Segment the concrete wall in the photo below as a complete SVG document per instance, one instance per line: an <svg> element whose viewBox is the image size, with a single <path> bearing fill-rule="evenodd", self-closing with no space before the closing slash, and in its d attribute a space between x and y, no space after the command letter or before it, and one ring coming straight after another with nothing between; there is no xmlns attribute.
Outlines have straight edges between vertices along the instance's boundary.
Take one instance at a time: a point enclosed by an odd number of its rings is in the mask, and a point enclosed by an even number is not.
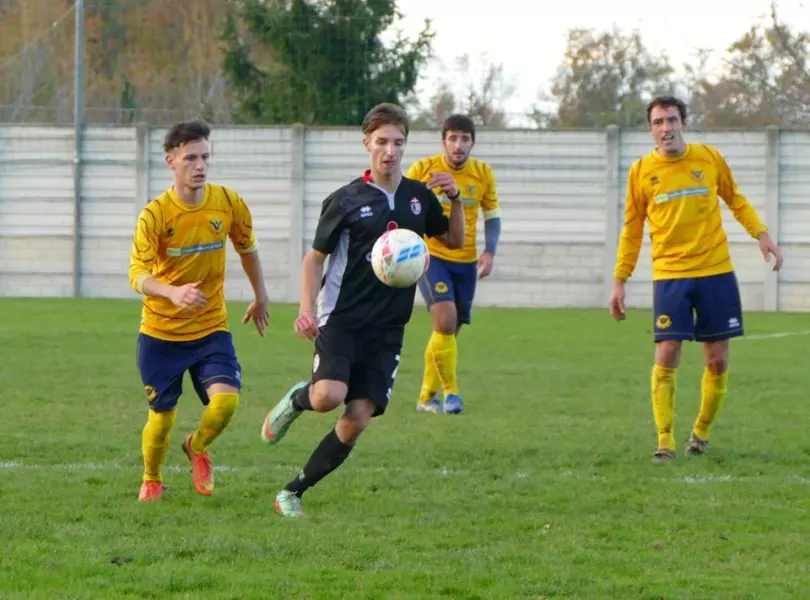
<svg viewBox="0 0 810 600"><path fill-rule="evenodd" d="M137 215L144 205L170 185L170 173L163 160L161 129L91 127L86 130L78 170L71 128L0 125L0 296L40 296L132 297L127 278L131 239ZM479 305L604 307L608 296L617 239L621 225L627 170L634 159L652 150L648 134L611 129L595 131L481 131L475 155L493 165L505 217L495 273L479 287ZM322 200L333 190L361 173L368 163L358 130L283 127L215 129L211 179L236 189L251 206L272 301L298 301L300 259L311 240ZM715 144L727 158L741 186L785 250L785 270L777 276L763 262L756 245L725 208L726 224L747 310L808 310L810 306L810 200L805 192L810 182L810 133L772 130L756 132L714 132L689 134L689 140ZM637 270L628 286L629 301L636 306L649 306L651 299L649 255L646 240ZM436 132L413 132L404 165L441 150ZM228 297L241 300L250 296L250 288L234 252L229 249ZM483 227L479 225L479 241L483 246Z"/></svg>

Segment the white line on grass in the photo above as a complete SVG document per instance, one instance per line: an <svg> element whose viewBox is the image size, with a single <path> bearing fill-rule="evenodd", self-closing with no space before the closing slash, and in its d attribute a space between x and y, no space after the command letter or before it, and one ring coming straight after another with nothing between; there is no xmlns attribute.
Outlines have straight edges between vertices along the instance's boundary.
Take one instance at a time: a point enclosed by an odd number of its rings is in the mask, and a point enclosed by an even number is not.
<svg viewBox="0 0 810 600"><path fill-rule="evenodd" d="M742 338L744 340L754 340L775 339L779 338L799 336L810 335L810 330L799 330L801 331L787 332L780 332L765 334L757 334L747 335Z"/></svg>
<svg viewBox="0 0 810 600"><path fill-rule="evenodd" d="M118 463L68 463L46 464L26 463L15 461L0 462L0 470L57 470L98 472L130 470L137 471L139 466L124 466ZM689 485L732 483L751 483L774 482L774 478L766 476L736 476L720 474L707 474L703 475L681 475L676 477L674 481ZM297 471L300 466L290 464L270 463L259 467L239 467L223 465L215 466L215 471L237 473L255 473L270 470L283 470L291 473ZM416 469L405 467L393 470L394 472L415 475L435 475L443 477L466 476L477 475L472 471L442 468L436 469ZM785 479L785 483L805 485L810 485L810 478L796 475L788 475ZM385 472L390 473L392 469L380 467L353 467L356 471L375 473ZM163 470L175 472L188 472L188 465L166 465ZM515 479L529 479L533 476L529 472L520 471L514 474ZM561 475L576 478L577 474L574 470L559 471ZM589 480L605 480L605 477L588 475ZM666 478L655 478L659 481L668 482L673 480Z"/></svg>

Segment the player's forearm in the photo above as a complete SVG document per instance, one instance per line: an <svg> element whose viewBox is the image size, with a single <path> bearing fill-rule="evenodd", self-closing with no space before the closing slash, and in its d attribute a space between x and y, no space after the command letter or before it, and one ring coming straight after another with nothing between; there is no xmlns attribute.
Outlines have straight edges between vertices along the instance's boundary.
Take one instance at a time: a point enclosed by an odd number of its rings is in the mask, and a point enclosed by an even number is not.
<svg viewBox="0 0 810 600"><path fill-rule="evenodd" d="M451 208L449 218L449 229L446 244L450 249L459 249L463 247L465 239L465 217L462 202L459 200L451 202Z"/></svg>
<svg viewBox="0 0 810 600"><path fill-rule="evenodd" d="M151 263L143 260L134 254L132 255L129 271L129 280L131 288L139 294L146 296L150 296L166 298L170 298L169 294L173 287L167 284L162 283L152 276Z"/></svg>
<svg viewBox="0 0 810 600"><path fill-rule="evenodd" d="M326 256L314 250L311 250L305 255L302 266L302 284L300 304L300 313L311 312L316 312L316 303L321 281L323 276L323 269Z"/></svg>
<svg viewBox="0 0 810 600"><path fill-rule="evenodd" d="M244 271L252 287L255 299L261 301L267 301L268 295L264 279L262 266L258 250L248 253L240 254L240 260Z"/></svg>
<svg viewBox="0 0 810 600"><path fill-rule="evenodd" d="M146 296L160 297L169 299L171 291L174 287L170 285L162 283L151 275L147 275L140 281L140 291L136 286L135 290Z"/></svg>
<svg viewBox="0 0 810 600"><path fill-rule="evenodd" d="M626 281L632 274L637 264L642 244L641 235L637 235L624 231L620 237L617 250L617 257L616 264L614 268L614 279L622 281Z"/></svg>
<svg viewBox="0 0 810 600"><path fill-rule="evenodd" d="M491 218L485 218L484 224L485 240L485 252L495 256L501 233L502 221L500 217L493 217Z"/></svg>
<svg viewBox="0 0 810 600"><path fill-rule="evenodd" d="M758 239L761 234L768 231L767 225L762 221L754 207L744 197L738 197L731 207L731 209L736 219L754 239Z"/></svg>

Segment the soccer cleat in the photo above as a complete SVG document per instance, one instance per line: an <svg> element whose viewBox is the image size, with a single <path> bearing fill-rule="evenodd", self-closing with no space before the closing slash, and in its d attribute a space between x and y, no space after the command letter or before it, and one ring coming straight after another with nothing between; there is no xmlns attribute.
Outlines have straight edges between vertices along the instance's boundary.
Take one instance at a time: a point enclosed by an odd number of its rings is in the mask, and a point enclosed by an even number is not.
<svg viewBox="0 0 810 600"><path fill-rule="evenodd" d="M282 516L295 518L305 516L300 506L300 498L293 492L287 490L283 490L277 494L274 505L274 510Z"/></svg>
<svg viewBox="0 0 810 600"><path fill-rule="evenodd" d="M267 416L263 424L261 431L261 439L268 444L276 444L283 438L294 421L304 412L293 407L292 397L296 391L306 386L308 382L299 382L293 386L277 404Z"/></svg>
<svg viewBox="0 0 810 600"><path fill-rule="evenodd" d="M189 458L191 465L191 474L192 482L198 494L205 496L212 496L214 489L214 481L213 466L207 453L198 454L193 452L190 445L193 434L189 433L186 437L182 446L183 450Z"/></svg>
<svg viewBox="0 0 810 600"><path fill-rule="evenodd" d="M684 454L688 457L694 457L706 454L709 440L700 438L692 431Z"/></svg>
<svg viewBox="0 0 810 600"><path fill-rule="evenodd" d="M158 481L144 481L141 486L138 499L140 501L148 502L161 500L164 490L162 482Z"/></svg>
<svg viewBox="0 0 810 600"><path fill-rule="evenodd" d="M417 402L416 408L417 412L421 412L432 413L437 414L443 412L442 402L435 396L424 402Z"/></svg>
<svg viewBox="0 0 810 600"><path fill-rule="evenodd" d="M445 399L444 406L444 412L448 414L460 414L464 409L464 405L462 399L459 395L455 394L448 394Z"/></svg>
<svg viewBox="0 0 810 600"><path fill-rule="evenodd" d="M660 448L653 454L652 461L653 462L659 463L668 462L675 459L676 455L675 451L665 448Z"/></svg>

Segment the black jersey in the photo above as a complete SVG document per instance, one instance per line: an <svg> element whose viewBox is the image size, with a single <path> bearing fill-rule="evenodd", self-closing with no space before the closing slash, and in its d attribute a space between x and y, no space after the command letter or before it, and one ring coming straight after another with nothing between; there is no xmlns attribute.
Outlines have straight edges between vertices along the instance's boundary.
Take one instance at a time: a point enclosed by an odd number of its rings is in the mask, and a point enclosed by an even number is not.
<svg viewBox="0 0 810 600"><path fill-rule="evenodd" d="M435 194L423 183L403 176L395 192L391 194L374 184L370 177L370 171L337 190L324 201L312 246L315 250L330 255L318 298L318 318L320 327L331 322L349 329L376 327L402 327L410 320L414 303L416 286L400 289L388 287L377 278L371 266L371 254L374 243L385 231L400 228L409 229L421 236L433 237L449 232L449 220Z"/></svg>

